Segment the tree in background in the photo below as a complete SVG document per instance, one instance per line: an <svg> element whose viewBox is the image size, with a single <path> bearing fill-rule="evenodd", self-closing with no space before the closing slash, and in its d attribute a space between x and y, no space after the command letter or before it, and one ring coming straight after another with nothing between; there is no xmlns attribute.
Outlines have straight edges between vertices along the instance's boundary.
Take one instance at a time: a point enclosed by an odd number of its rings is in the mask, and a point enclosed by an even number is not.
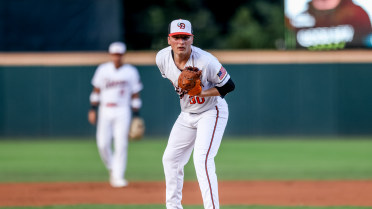
<svg viewBox="0 0 372 209"><path fill-rule="evenodd" d="M225 44L224 48L243 49L266 49L281 48L280 43L283 38L284 29L283 8L279 5L274 4L263 1L259 1L239 7L237 11L229 22L229 31L225 38Z"/></svg>
<svg viewBox="0 0 372 209"><path fill-rule="evenodd" d="M169 22L177 18L187 19L192 22L195 35L198 37L194 43L195 46L208 49L271 49L280 48L280 40L283 40L284 34L284 13L282 1L267 0L253 1L234 0L225 4L216 4L216 2L211 0L161 0L154 2L147 0L143 0L140 5L135 1L124 1L124 37L129 49L138 50L144 50L148 49L157 50L162 48L167 45L167 31Z"/></svg>

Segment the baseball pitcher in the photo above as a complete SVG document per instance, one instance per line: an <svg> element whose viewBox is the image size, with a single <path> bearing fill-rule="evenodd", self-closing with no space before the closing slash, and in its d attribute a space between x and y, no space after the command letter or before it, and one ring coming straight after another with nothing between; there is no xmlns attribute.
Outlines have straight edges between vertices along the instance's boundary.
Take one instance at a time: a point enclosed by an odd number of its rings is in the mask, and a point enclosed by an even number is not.
<svg viewBox="0 0 372 209"><path fill-rule="evenodd" d="M182 192L184 176L184 167L188 162L192 152L194 149L193 160L204 204L204 208L209 209L218 209L219 205L218 186L214 159L218 151L228 119L228 106L224 98L226 94L234 90L235 86L228 73L218 60L211 54L203 50L192 45L194 39L191 24L188 20L178 19L171 22L169 26L168 46L157 53L156 59L156 63L163 77L169 79L179 96L180 100L181 112L176 121L171 131L163 157L163 163L166 181L166 205L167 209L181 209Z"/></svg>

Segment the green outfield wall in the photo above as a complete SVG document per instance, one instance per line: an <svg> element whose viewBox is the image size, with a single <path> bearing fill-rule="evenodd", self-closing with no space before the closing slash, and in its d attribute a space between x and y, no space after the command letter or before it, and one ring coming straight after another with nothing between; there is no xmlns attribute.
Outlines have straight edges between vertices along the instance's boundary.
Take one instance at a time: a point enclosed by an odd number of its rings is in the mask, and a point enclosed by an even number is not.
<svg viewBox="0 0 372 209"><path fill-rule="evenodd" d="M243 64L225 65L236 85L236 90L226 96L230 111L230 116L226 131L227 135L367 135L372 135L372 63L362 64L304 64ZM30 67L0 66L0 136L94 136L96 129L87 122L87 112L89 108L89 95L92 87L90 82L96 66L34 66ZM141 113L146 121L146 135L168 135L173 124L180 110L178 98L168 80L162 78L156 66L137 66L144 84L142 95L144 105Z"/></svg>

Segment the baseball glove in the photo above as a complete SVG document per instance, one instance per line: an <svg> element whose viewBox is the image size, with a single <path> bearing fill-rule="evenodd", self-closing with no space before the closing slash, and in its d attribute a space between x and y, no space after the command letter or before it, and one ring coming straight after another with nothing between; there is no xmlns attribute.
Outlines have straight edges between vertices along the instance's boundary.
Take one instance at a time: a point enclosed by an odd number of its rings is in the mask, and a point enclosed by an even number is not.
<svg viewBox="0 0 372 209"><path fill-rule="evenodd" d="M132 141L140 140L143 136L144 135L145 127L144 120L142 118L137 116L138 117L133 117L130 128L129 135L129 139Z"/></svg>
<svg viewBox="0 0 372 209"><path fill-rule="evenodd" d="M200 70L196 67L188 66L182 71L178 79L178 87L182 89L183 91L191 96L194 96L200 94L202 90L200 77L201 78L202 71Z"/></svg>

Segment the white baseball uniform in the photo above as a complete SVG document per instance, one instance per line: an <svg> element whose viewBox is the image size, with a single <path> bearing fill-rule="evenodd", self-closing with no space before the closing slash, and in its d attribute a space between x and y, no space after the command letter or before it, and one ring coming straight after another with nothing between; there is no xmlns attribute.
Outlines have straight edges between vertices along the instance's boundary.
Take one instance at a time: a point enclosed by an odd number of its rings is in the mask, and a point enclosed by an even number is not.
<svg viewBox="0 0 372 209"><path fill-rule="evenodd" d="M181 112L176 121L169 136L168 144L163 156L163 163L166 181L166 205L168 209L178 209L183 208L181 204L184 173L184 167L189 160L193 149L194 150L193 159L198 181L202 195L205 209L210 209L208 208L219 209L218 183L216 174L214 158L218 151L228 119L228 106L225 100L219 96L207 97L203 98L186 95L180 100ZM219 61L212 54L191 45L192 49L191 55L185 66L192 66L196 67L202 71L201 81L205 90L216 86L221 87L228 81L230 77ZM157 65L163 77L169 79L175 88L176 92L180 94L178 86L178 78L181 72L176 66L172 57L172 50L170 46L158 52L156 59Z"/></svg>
<svg viewBox="0 0 372 209"><path fill-rule="evenodd" d="M112 62L108 62L99 65L93 77L92 82L93 86L100 89L100 106L98 114L98 120L96 138L97 136L97 144L100 156L106 167L111 173L111 178L116 179L124 179L127 161L128 134L131 120L131 101L132 95L141 91L143 87L137 69L133 66L129 64L125 64L118 68L117 70ZM114 139L114 151L112 151L112 139Z"/></svg>

